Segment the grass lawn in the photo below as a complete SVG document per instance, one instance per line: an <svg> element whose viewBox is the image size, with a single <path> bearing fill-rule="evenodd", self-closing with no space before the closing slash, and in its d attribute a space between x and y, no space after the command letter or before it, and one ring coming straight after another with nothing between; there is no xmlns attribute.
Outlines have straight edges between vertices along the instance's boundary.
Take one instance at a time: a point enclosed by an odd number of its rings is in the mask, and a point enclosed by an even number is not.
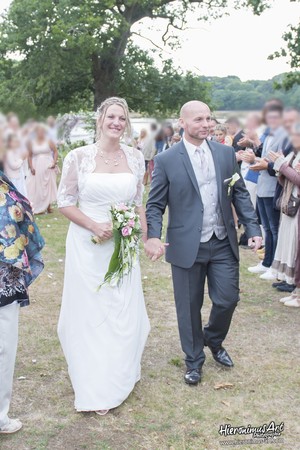
<svg viewBox="0 0 300 450"><path fill-rule="evenodd" d="M244 249L241 253L241 301L235 313L230 332L225 344L236 365L233 370L227 370L217 366L208 350L202 384L192 388L183 383L184 363L179 341L169 265L161 261L153 264L142 255L142 269L145 298L152 328L143 359L142 379L122 406L112 411L104 418L91 413L76 413L73 407L73 394L65 362L56 334L63 282L65 239L68 223L56 210L52 215L38 216L37 222L46 240L44 255L46 264L44 272L31 288L31 306L20 311L20 336L11 409L11 416L20 418L24 424L23 430L15 435L0 437L0 450L56 450L60 449L73 450L124 450L198 450L227 448L220 443L226 439L218 434L219 426L227 423L233 426L259 426L274 420L276 424L284 422L284 443L257 445L243 444L236 441L247 438L242 436L227 439L234 440L236 449L300 449L300 430L299 417L300 395L300 309L288 309L278 302L280 295L266 282L247 272L247 267L258 260L256 256ZM204 323L209 314L210 300L206 295L203 311ZM228 388L215 389L218 384L230 383Z"/></svg>

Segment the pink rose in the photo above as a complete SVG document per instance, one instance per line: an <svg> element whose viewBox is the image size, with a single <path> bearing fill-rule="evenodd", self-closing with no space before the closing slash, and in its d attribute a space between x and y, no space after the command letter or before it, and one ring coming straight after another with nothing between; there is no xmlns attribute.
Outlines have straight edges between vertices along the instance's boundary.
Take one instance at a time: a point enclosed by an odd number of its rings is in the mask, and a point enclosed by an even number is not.
<svg viewBox="0 0 300 450"><path fill-rule="evenodd" d="M121 210L127 211L128 210L127 206L123 203L122 203L118 205L118 209Z"/></svg>
<svg viewBox="0 0 300 450"><path fill-rule="evenodd" d="M129 236L129 232L128 227L123 227L122 230L122 236L124 237Z"/></svg>
<svg viewBox="0 0 300 450"><path fill-rule="evenodd" d="M124 227L122 229L122 236L125 237L130 236L132 232L132 228L128 226Z"/></svg>
<svg viewBox="0 0 300 450"><path fill-rule="evenodd" d="M135 223L136 222L132 219L130 219L128 223L128 224L130 227L134 227Z"/></svg>

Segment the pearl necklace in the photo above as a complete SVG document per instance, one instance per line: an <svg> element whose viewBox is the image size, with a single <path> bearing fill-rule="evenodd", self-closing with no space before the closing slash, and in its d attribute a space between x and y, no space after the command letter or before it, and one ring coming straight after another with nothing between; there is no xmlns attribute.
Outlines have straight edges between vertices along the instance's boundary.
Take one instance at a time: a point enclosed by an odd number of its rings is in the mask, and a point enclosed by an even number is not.
<svg viewBox="0 0 300 450"><path fill-rule="evenodd" d="M106 156L105 155L103 151L104 150L99 149L98 153L101 158L104 159L104 163L107 165L110 165L111 163L115 166L118 166L123 157L123 155L121 149L121 148L116 152L114 152L118 155L114 158L110 158Z"/></svg>

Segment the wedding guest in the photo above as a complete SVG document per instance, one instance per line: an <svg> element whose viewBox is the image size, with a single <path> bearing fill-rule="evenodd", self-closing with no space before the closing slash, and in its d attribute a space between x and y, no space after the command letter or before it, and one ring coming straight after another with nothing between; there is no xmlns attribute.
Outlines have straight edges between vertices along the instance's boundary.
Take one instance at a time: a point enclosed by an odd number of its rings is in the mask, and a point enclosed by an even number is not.
<svg viewBox="0 0 300 450"><path fill-rule="evenodd" d="M286 137L282 143L282 148L279 150L282 151L284 156L288 155L292 151L292 147L289 135L293 126L299 119L299 112L293 108L284 108L282 117L283 127L287 133ZM261 138L258 138L258 135L254 133L252 135L248 134L243 138L249 140L254 148L256 147L256 154L261 156L261 148L263 147L263 143L269 133L269 129L268 127ZM294 286L286 283L286 281L277 281L271 285L281 292L291 292L294 290ZM271 161L260 161L260 167L266 169L269 175L277 179L276 174L273 168L274 163ZM273 198L273 208L277 210L277 201L282 191L282 187L277 181L275 191ZM243 161L251 162L253 163L255 159L255 154L250 150L249 152L245 152L242 157ZM282 108L282 102L278 102L277 100L272 100L266 104L269 105L277 107ZM260 174L249 169L246 179L255 177L255 173ZM264 116L266 116L269 107L265 106L264 109ZM267 274L263 276L270 277ZM254 166L250 165L250 169Z"/></svg>
<svg viewBox="0 0 300 450"><path fill-rule="evenodd" d="M256 207L257 186L258 174L257 172L249 171L250 166L251 168L250 162L248 162L248 157L254 158L255 156L252 147L247 146L249 145L248 139L252 139L260 134L260 128L262 124L262 116L258 113L249 113L246 118L245 125L245 134L241 140L238 143L239 146L245 149L237 151L237 160L241 162L241 174L244 179L246 187L249 193L251 198L252 204Z"/></svg>
<svg viewBox="0 0 300 450"><path fill-rule="evenodd" d="M288 142L291 148L292 148L291 137L292 132L295 124L299 122L300 120L300 111L298 108L292 107L285 107L283 113L283 126L289 135L288 138Z"/></svg>
<svg viewBox="0 0 300 450"><path fill-rule="evenodd" d="M178 121L174 123L173 126L173 135L175 134L179 134L181 129L180 123Z"/></svg>
<svg viewBox="0 0 300 450"><path fill-rule="evenodd" d="M7 114L7 127L10 132L17 133L17 134L20 132L21 128L19 118L15 113L11 112Z"/></svg>
<svg viewBox="0 0 300 450"><path fill-rule="evenodd" d="M231 117L225 121L225 124L227 128L227 133L230 137L232 139L232 143L230 144L235 150L236 151L244 149L238 143L243 136L244 134L243 130L241 129L241 125L239 120L235 117Z"/></svg>
<svg viewBox="0 0 300 450"><path fill-rule="evenodd" d="M17 419L12 419L8 417L12 393L13 378L18 339L18 320L20 306L27 306L29 302L28 287L37 277L43 269L43 263L40 252L43 247L44 242L33 219L31 207L28 200L23 196L0 170L0 303L0 370L1 374L0 385L0 434L10 434L19 431L22 427L21 421Z"/></svg>
<svg viewBox="0 0 300 450"><path fill-rule="evenodd" d="M57 128L56 119L54 116L49 116L46 121L48 136L49 140L53 142L56 147L58 144L58 132Z"/></svg>
<svg viewBox="0 0 300 450"><path fill-rule="evenodd" d="M164 140L164 146L163 151L167 150L171 145L172 138L174 134L174 130L171 124L166 124L163 126Z"/></svg>
<svg viewBox="0 0 300 450"><path fill-rule="evenodd" d="M182 138L181 137L179 133L174 133L174 134L171 141L171 146L172 146L177 143L181 141Z"/></svg>
<svg viewBox="0 0 300 450"><path fill-rule="evenodd" d="M147 135L147 130L144 128L142 128L140 132L139 136L137 140L137 148L142 151L146 141Z"/></svg>
<svg viewBox="0 0 300 450"><path fill-rule="evenodd" d="M16 134L9 134L6 140L6 149L3 164L4 162L4 172L7 177L14 185L17 189L23 196L27 198L27 191L25 179L24 168L24 161L25 157L24 152L22 153L20 140Z"/></svg>
<svg viewBox="0 0 300 450"><path fill-rule="evenodd" d="M29 155L28 159L30 171L28 176L27 183L28 197L33 206L34 214L39 214L47 212L50 213L52 212L51 204L56 201L57 197L56 173L57 167L58 152L54 143L48 139L47 130L46 126L42 124L37 124L35 132L35 138L29 142L28 146L29 150Z"/></svg>
<svg viewBox="0 0 300 450"><path fill-rule="evenodd" d="M290 136L293 128L294 124L298 122L300 118L300 114L298 110L294 108L285 108L283 111L283 127L286 131L287 135L282 145L282 152L284 156L287 156L293 149ZM280 195L282 190L282 186L278 182L276 188L276 189L273 201L274 207L276 207L276 202ZM268 171L271 176L276 176L276 172L274 170L274 165L273 161L268 161Z"/></svg>
<svg viewBox="0 0 300 450"><path fill-rule="evenodd" d="M156 135L155 138L155 142L156 154L158 154L162 152L164 147L164 135L162 129L160 129Z"/></svg>
<svg viewBox="0 0 300 450"><path fill-rule="evenodd" d="M282 213L278 239L278 244L273 264L273 270L277 272L277 279L284 279L289 285L295 285L295 289L289 297L284 297L280 300L285 306L296 307L300 307L300 247L299 243L300 235L300 217L299 213L300 191L300 121L293 126L291 134L291 143L294 150L286 156L274 152L270 152L268 156L274 163L274 169L280 173L279 180L283 187L280 205L283 212L286 210L292 200L294 200L295 215Z"/></svg>
<svg viewBox="0 0 300 450"><path fill-rule="evenodd" d="M214 137L215 141L224 145L231 146L232 146L232 139L227 133L227 128L226 126L221 124L217 124L215 127L214 132Z"/></svg>
<svg viewBox="0 0 300 450"><path fill-rule="evenodd" d="M261 273L260 278L267 280L273 280L277 278L274 275L271 267L274 257L277 243L279 223L280 216L280 212L274 208L273 199L276 188L277 179L268 172L268 165L267 156L270 151L280 152L287 137L287 134L282 125L282 120L283 108L278 105L272 105L266 110L265 117L266 123L269 130L268 136L264 140L262 151L261 158L256 158L256 162L251 166L251 170L260 172L257 184L257 203L261 221L265 232L265 251L264 260L257 265L247 269L252 273Z"/></svg>
<svg viewBox="0 0 300 450"><path fill-rule="evenodd" d="M216 118L212 117L210 122L209 133L208 140L215 140L215 136L214 136L216 124L217 126L219 123Z"/></svg>
<svg viewBox="0 0 300 450"><path fill-rule="evenodd" d="M137 259L129 276L125 275L120 285L103 285L98 292L97 286L104 281L114 250L113 232L110 211L111 205L127 204L136 204L136 213L140 216L142 232L146 234L146 220L143 204L143 194L144 158L140 151L121 143L121 139L124 133L131 134L131 130L128 105L124 99L113 97L105 100L97 110L97 143L78 148L69 152L64 161L58 197L58 205L62 214L70 220L66 246L66 263L62 304L58 327L59 338L63 349L75 395L75 409L80 412L95 412L100 415L104 415L111 409L117 407L125 401L141 377L141 358L150 328L143 295L139 260ZM91 241L92 235L101 239L101 244L96 245Z"/></svg>
<svg viewBox="0 0 300 450"><path fill-rule="evenodd" d="M295 108L285 108L283 114L283 126L288 134L288 135L283 145L282 152L284 157L293 151L293 146L291 140L291 136L293 127L296 123L300 121L300 115L299 111ZM277 281L271 285L275 288L280 292L287 292L292 293L295 288L295 284L289 284L285 280L281 281ZM277 204L282 192L282 185L277 180L276 188L273 200L273 204L275 208L277 208ZM274 162L269 160L268 166L268 170L271 175L276 176L277 174L274 170Z"/></svg>
<svg viewBox="0 0 300 450"><path fill-rule="evenodd" d="M156 123L151 123L150 128L150 132L149 134L145 140L142 151L145 161L145 166L144 185L148 185L148 178L150 178L150 184L152 179L153 165L153 159L156 153L156 138L158 130Z"/></svg>

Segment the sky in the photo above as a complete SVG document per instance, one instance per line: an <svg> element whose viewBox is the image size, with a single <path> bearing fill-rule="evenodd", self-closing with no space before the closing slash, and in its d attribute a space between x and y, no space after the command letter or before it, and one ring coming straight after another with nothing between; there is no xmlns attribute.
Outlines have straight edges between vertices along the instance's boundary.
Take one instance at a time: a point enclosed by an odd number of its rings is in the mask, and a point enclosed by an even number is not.
<svg viewBox="0 0 300 450"><path fill-rule="evenodd" d="M254 16L250 10L235 10L233 6L229 9L230 15L214 20L209 23L195 20L195 14L189 14L188 19L188 29L180 33L181 48L177 50L166 49L163 53L167 58L172 58L175 64L185 70L191 70L196 73L207 76L221 76L236 75L243 81L254 79L269 79L278 74L290 70L286 60L282 58L271 61L266 58L283 45L282 35L287 29L289 24L298 24L300 15L300 2L291 2L287 0L273 0L273 5L271 9L267 10L260 16ZM133 31L138 31L146 38L150 39L161 47L161 33L159 29L165 26L163 21L158 22L153 32L153 22L146 18L140 24L133 26ZM148 40L135 36L134 41L144 49L148 49L151 45ZM0 13L9 6L12 0L0 0Z"/></svg>

